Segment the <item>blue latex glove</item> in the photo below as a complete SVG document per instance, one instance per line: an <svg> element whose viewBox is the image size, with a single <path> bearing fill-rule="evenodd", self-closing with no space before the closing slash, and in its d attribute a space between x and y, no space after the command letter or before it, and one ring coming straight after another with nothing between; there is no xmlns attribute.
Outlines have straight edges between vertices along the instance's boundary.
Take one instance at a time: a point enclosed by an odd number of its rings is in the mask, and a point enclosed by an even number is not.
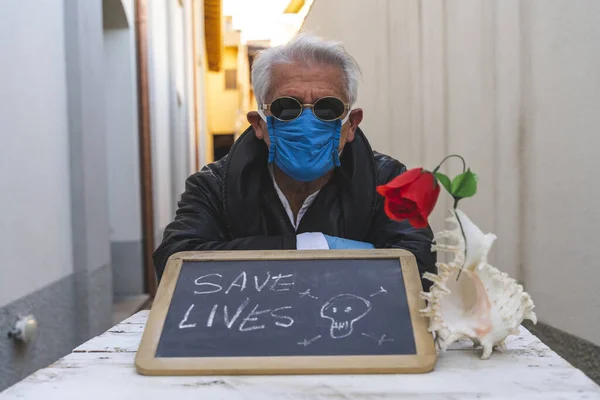
<svg viewBox="0 0 600 400"><path fill-rule="evenodd" d="M324 236L330 249L374 249L374 246L370 243L363 242L347 239L325 235Z"/></svg>

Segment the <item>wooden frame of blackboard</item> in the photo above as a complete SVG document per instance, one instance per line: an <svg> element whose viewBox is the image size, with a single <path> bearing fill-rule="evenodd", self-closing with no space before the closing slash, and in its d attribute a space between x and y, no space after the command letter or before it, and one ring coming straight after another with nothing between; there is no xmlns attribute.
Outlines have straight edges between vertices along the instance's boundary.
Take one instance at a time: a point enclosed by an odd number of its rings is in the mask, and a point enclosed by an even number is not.
<svg viewBox="0 0 600 400"><path fill-rule="evenodd" d="M135 360L135 365L138 372L144 375L270 375L293 374L345 374L424 373L433 370L437 359L437 355L432 335L428 330L427 319L419 314L419 309L425 308L425 302L419 296L422 286L415 258L409 251L398 249L384 250L357 250L257 251L180 252L170 256L149 316ZM330 356L241 357L214 357L160 358L155 356L165 321L183 263L187 261L264 260L310 260L313 259L399 259L401 265L416 347L416 355Z"/></svg>

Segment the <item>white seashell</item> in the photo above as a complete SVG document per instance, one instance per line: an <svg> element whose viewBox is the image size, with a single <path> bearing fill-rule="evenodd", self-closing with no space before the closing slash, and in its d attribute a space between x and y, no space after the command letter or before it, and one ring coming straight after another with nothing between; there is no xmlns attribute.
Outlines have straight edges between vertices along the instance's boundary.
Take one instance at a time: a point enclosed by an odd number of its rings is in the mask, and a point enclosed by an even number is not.
<svg viewBox="0 0 600 400"><path fill-rule="evenodd" d="M487 258L489 251L497 237L493 233L484 234L460 209L455 209L457 219L461 224L465 235L467 251L463 268L471 271L476 268L480 268L487 264ZM459 240L463 239L461 234ZM457 232L460 233L460 228Z"/></svg>
<svg viewBox="0 0 600 400"><path fill-rule="evenodd" d="M460 210L450 209L450 215L446 220L453 223L456 227L435 234L435 243L432 250L454 253L454 259L448 263L437 262L438 274L426 273L423 277L433 282L429 292L422 292L421 297L426 300L427 307L419 312L424 316L429 317L429 331L434 332L436 345L444 352L454 341L468 338L477 346L483 346L482 359L487 359L494 348L503 348L505 338L511 334L518 334L521 322L526 318L537 324L537 317L533 311L534 305L530 297L516 280L488 264L487 256L496 238L494 234L485 234ZM442 244L437 242L442 238L454 240L455 244ZM460 278L456 279L461 268Z"/></svg>

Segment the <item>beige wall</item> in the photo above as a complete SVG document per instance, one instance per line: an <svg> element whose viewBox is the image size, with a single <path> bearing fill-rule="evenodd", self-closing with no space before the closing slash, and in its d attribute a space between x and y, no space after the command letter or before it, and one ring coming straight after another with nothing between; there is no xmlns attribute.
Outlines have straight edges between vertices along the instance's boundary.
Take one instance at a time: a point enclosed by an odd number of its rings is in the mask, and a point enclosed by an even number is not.
<svg viewBox="0 0 600 400"><path fill-rule="evenodd" d="M422 165L432 169L444 155L458 152L466 158L469 165L480 177L480 190L475 198L464 200L461 206L483 230L498 234L491 260L496 266L523 281L534 300L541 321L600 345L600 297L595 286L600 279L594 247L598 245L594 233L600 221L596 198L600 193L595 182L600 159L595 155L600 142L600 53L597 45L600 41L600 3L596 0L465 0L461 1L425 0L355 0L315 0L302 29L343 41L364 69L358 104L366 110L362 127L376 149L393 155L411 167ZM435 230L442 228L442 213L451 204L445 195L431 221ZM457 174L460 163L451 161L447 172Z"/></svg>
<svg viewBox="0 0 600 400"><path fill-rule="evenodd" d="M251 110L256 110L256 108L250 108L254 105L253 101L253 94L251 90L250 77L250 69L248 55L248 49L245 44L241 44L238 48L238 78L240 101L240 107L236 114L237 115L236 122L236 140L245 130L249 125L247 118L247 113Z"/></svg>
<svg viewBox="0 0 600 400"><path fill-rule="evenodd" d="M236 123L236 114L240 103L239 90L225 90L225 70L238 68L238 50L237 46L229 46L224 49L221 71L217 72L207 72L207 93L208 125L209 133L214 134L225 133L230 134L235 132Z"/></svg>
<svg viewBox="0 0 600 400"><path fill-rule="evenodd" d="M206 96L207 124L206 147L205 151L206 163L214 162L213 146L214 142L213 135L222 134L236 134L236 127L237 113L239 109L240 97L239 82L237 90L229 89L225 89L225 70L238 68L238 46L226 46L224 49L221 70L218 72L206 71Z"/></svg>
<svg viewBox="0 0 600 400"><path fill-rule="evenodd" d="M253 107L251 88L247 45L240 42L240 31L231 31L225 41L225 49L223 54L222 67L219 72L206 72L206 87L207 121L208 131L206 143L206 162L213 162L213 135L224 134L234 134L234 140L249 126L246 115ZM225 89L225 73L226 69L237 69L237 90Z"/></svg>

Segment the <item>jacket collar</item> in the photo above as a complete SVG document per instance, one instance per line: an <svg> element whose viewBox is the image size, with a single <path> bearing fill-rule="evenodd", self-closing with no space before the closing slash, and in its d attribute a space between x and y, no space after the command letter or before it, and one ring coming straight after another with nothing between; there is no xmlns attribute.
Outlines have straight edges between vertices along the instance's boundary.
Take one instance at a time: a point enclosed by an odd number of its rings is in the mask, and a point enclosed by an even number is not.
<svg viewBox="0 0 600 400"><path fill-rule="evenodd" d="M253 130L250 126L235 142L225 160L225 178L222 191L225 220L231 239L255 235L267 228L262 226L264 221L261 214L268 208L277 220L284 219L280 225L285 226L287 233L294 233L293 228L271 182L268 170L268 148L264 142L256 138ZM376 209L376 190L377 174L372 150L362 131L357 128L354 141L346 145L340 158L341 164L332 178L324 187L312 206L318 207L320 197L337 190L340 197L344 223L344 237L361 241L365 236Z"/></svg>

